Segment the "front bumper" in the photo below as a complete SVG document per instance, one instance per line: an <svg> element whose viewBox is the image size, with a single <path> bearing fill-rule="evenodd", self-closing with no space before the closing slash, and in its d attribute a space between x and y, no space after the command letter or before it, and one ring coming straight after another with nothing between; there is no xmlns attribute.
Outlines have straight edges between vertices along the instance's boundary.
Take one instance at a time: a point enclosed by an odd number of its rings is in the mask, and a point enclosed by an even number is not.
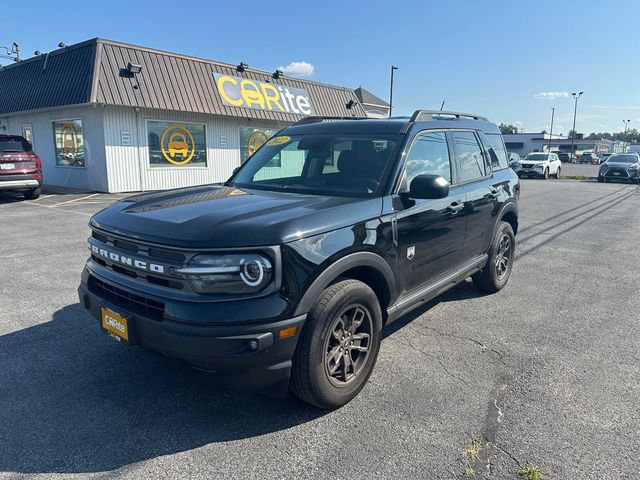
<svg viewBox="0 0 640 480"><path fill-rule="evenodd" d="M170 357L182 360L200 369L216 374L225 384L243 390L262 390L277 396L286 396L294 351L307 314L276 321L265 320L246 323L220 324L202 323L202 314L206 311L206 318L216 318L220 304L212 303L199 304L196 309L182 308L172 299L151 297L139 291L132 291L85 268L78 291L80 303L98 320L98 325L101 329L100 306L111 309L127 319L129 326L129 344L140 345ZM163 305L164 311L194 312L195 318L169 318L153 309L142 311L137 303L124 306L122 295L130 295L138 299L146 299L152 306ZM279 339L279 333L283 328L297 326L295 336ZM101 288L94 286L97 279ZM105 285L112 290L104 290Z"/></svg>
<svg viewBox="0 0 640 480"><path fill-rule="evenodd" d="M636 182L640 180L640 171L633 171L617 169L611 169L605 172L600 171L598 175L599 179L614 180L619 181Z"/></svg>
<svg viewBox="0 0 640 480"><path fill-rule="evenodd" d="M540 171L532 169L525 171L522 169L520 169L516 171L516 173L520 178L525 177L544 177L544 170L540 170Z"/></svg>
<svg viewBox="0 0 640 480"><path fill-rule="evenodd" d="M34 189L40 187L42 182L40 177L35 179L33 175L11 174L6 175L0 175L0 190L12 190L21 191Z"/></svg>

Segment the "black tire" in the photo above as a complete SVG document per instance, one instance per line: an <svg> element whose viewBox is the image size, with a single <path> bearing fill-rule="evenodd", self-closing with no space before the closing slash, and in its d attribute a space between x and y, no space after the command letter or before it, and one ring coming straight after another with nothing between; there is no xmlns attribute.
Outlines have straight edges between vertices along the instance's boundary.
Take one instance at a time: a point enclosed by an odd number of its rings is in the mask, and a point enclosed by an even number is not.
<svg viewBox="0 0 640 480"><path fill-rule="evenodd" d="M549 169L547 168L546 167L543 174L544 176L544 180L548 180L549 178Z"/></svg>
<svg viewBox="0 0 640 480"><path fill-rule="evenodd" d="M597 181L601 183L604 182L604 178L602 176L598 176Z"/></svg>
<svg viewBox="0 0 640 480"><path fill-rule="evenodd" d="M555 175L556 180L561 178L561 169L559 166Z"/></svg>
<svg viewBox="0 0 640 480"><path fill-rule="evenodd" d="M40 197L41 193L41 188L39 187L32 190L27 191L23 193L25 199L30 200L34 200Z"/></svg>
<svg viewBox="0 0 640 480"><path fill-rule="evenodd" d="M290 387L294 394L302 400L323 409L333 409L343 406L355 397L365 385L375 365L381 340L382 316L378 298L371 288L358 280L344 280L327 287L321 294L309 312L293 358L293 362ZM339 340L340 323L346 328L345 318L350 315L351 309L362 309L370 316L361 321L361 327L368 325L369 330L366 345L368 350L364 356L360 357L365 337L359 338L360 346L341 347L340 353L336 349L345 343ZM353 376L347 381L348 368L344 365L348 354ZM331 365L335 366L340 364L343 366L333 376L330 372ZM336 354L343 356L332 364ZM355 329L352 339L359 335ZM344 328L343 333L349 329Z"/></svg>
<svg viewBox="0 0 640 480"><path fill-rule="evenodd" d="M474 285L479 289L486 292L495 293L502 289L508 282L512 269L515 251L515 236L511 226L508 222L500 221L489 251L489 258L483 270L472 277ZM505 237L509 238L509 256L504 274L500 275L498 272L497 262L500 255L500 248Z"/></svg>

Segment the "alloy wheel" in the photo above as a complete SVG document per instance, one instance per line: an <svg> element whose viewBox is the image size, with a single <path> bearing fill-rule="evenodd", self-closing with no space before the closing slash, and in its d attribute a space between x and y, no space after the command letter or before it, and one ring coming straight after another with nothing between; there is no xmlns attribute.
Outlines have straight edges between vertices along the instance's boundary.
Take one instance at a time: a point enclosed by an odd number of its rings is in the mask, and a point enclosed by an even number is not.
<svg viewBox="0 0 640 480"><path fill-rule="evenodd" d="M508 271L511 260L512 252L511 244L512 244L510 235L504 234L499 241L496 255L495 264L495 268L497 279L500 280L504 279Z"/></svg>
<svg viewBox="0 0 640 480"><path fill-rule="evenodd" d="M371 315L367 308L359 304L348 306L334 321L331 327L330 332L325 343L325 372L331 384L338 387L343 387L350 383L362 372L367 360L370 351L373 328L373 324Z"/></svg>

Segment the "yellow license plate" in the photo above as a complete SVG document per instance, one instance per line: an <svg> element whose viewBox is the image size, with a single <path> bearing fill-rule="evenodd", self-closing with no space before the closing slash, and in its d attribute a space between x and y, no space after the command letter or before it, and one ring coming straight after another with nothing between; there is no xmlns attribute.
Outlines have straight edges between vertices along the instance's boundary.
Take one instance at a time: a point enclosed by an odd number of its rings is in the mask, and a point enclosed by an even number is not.
<svg viewBox="0 0 640 480"><path fill-rule="evenodd" d="M101 324L108 334L117 340L122 340L129 341L128 323L127 319L123 317L119 314L105 307L101 307Z"/></svg>

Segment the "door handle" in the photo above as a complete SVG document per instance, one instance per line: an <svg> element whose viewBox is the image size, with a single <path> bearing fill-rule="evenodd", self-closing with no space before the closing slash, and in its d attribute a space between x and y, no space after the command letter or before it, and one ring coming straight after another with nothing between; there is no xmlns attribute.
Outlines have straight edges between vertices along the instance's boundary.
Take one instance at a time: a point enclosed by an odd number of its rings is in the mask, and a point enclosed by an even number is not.
<svg viewBox="0 0 640 480"><path fill-rule="evenodd" d="M450 213L455 214L459 212L464 208L464 204L459 202L454 202L448 206L447 209Z"/></svg>
<svg viewBox="0 0 640 480"><path fill-rule="evenodd" d="M490 198L495 199L500 195L500 191L501 189L496 188L492 188L491 187L490 192L488 195Z"/></svg>

